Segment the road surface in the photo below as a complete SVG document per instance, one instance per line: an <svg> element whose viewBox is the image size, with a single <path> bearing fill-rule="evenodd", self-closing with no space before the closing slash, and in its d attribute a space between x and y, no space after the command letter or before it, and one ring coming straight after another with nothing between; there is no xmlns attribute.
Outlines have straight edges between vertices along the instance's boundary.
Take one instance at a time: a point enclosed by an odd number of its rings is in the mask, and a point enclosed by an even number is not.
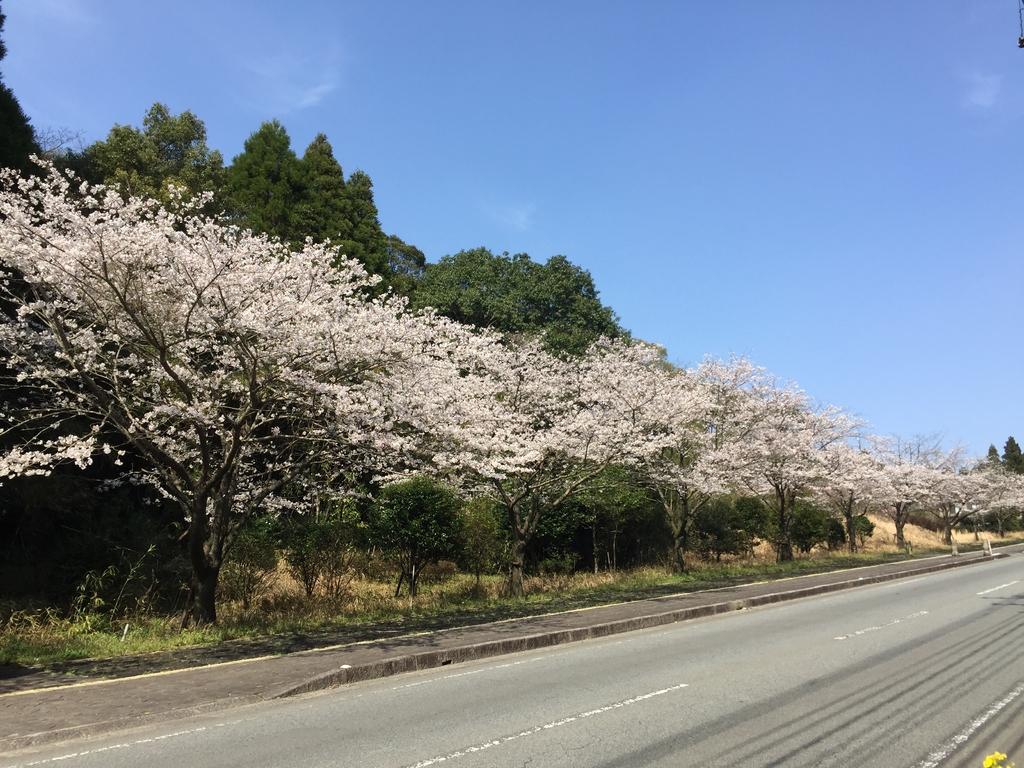
<svg viewBox="0 0 1024 768"><path fill-rule="evenodd" d="M607 768L715 766L816 766L900 768L979 767L985 754L1000 749L1024 767L1024 555L1016 554L994 562L646 631L371 682L104 737L31 750L0 758L0 766L194 768L245 766L249 768L560 766Z"/></svg>

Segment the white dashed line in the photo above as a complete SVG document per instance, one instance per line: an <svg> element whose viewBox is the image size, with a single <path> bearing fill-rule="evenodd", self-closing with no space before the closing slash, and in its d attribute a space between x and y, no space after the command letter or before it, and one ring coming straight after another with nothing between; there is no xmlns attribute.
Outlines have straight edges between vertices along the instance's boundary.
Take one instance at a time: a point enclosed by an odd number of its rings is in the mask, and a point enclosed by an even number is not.
<svg viewBox="0 0 1024 768"><path fill-rule="evenodd" d="M985 595L992 592L1017 584L1021 580L1015 580L977 593L975 593L979 596Z"/></svg>
<svg viewBox="0 0 1024 768"><path fill-rule="evenodd" d="M503 669L513 667L538 661L549 657L550 654L507 663L487 666L482 668L456 673L396 686L391 687L389 690L393 691L416 687L428 684L456 678L479 674L499 669Z"/></svg>
<svg viewBox="0 0 1024 768"><path fill-rule="evenodd" d="M1013 701L1024 693L1024 683L1021 683L1002 699L992 705L981 715L970 723L966 728L937 750L933 752L915 768L936 768L988 721Z"/></svg>
<svg viewBox="0 0 1024 768"><path fill-rule="evenodd" d="M689 686L682 683L637 696L595 709L586 711L509 735L501 737L446 754L423 760L414 764L408 768L423 768L473 754L548 730L560 727L591 717L624 707L639 703Z"/></svg>
<svg viewBox="0 0 1024 768"><path fill-rule="evenodd" d="M928 614L928 611L921 611L902 617L894 619L885 624L873 626L861 629L848 634L834 637L833 639L837 641L841 641L856 637L872 632L884 629L901 623L905 621L920 617Z"/></svg>

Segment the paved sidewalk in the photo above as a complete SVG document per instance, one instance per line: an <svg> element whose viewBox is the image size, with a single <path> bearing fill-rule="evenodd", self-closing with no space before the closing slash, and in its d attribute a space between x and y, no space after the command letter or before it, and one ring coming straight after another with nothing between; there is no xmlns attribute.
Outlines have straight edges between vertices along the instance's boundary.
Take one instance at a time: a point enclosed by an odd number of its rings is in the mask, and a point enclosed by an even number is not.
<svg viewBox="0 0 1024 768"><path fill-rule="evenodd" d="M56 687L0 694L0 752L175 718L366 679L643 628L971 564L986 559L978 552L957 558L935 557L683 594L417 634L391 637L334 647L108 680L92 680ZM997 549L997 557L1024 551L1024 544Z"/></svg>

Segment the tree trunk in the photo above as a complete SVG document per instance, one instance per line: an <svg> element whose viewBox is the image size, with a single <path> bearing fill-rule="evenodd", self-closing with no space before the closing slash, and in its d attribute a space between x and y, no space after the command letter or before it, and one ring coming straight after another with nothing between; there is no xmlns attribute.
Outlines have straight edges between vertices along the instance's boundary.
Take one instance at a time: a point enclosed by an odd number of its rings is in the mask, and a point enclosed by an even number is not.
<svg viewBox="0 0 1024 768"><path fill-rule="evenodd" d="M777 555L777 562L788 562L794 560L794 555L789 528L790 494L777 490L776 495L779 515L778 520Z"/></svg>
<svg viewBox="0 0 1024 768"><path fill-rule="evenodd" d="M415 598L417 594L417 586L419 573L415 562L412 562L410 566L410 570L408 582L409 582L409 592L411 598Z"/></svg>
<svg viewBox="0 0 1024 768"><path fill-rule="evenodd" d="M592 548L593 570L594 574L597 574L599 570L599 566L597 554L596 518L594 523L592 526Z"/></svg>
<svg viewBox="0 0 1024 768"><path fill-rule="evenodd" d="M943 539L944 544L951 546L953 534L952 527L948 519L944 520Z"/></svg>
<svg viewBox="0 0 1024 768"><path fill-rule="evenodd" d="M852 503L848 503L843 511L848 542L848 550L851 554L856 553L857 549L855 517Z"/></svg>
<svg viewBox="0 0 1024 768"><path fill-rule="evenodd" d="M688 547L688 521L689 515L688 502L685 496L679 495L663 504L668 517L673 537L673 563L674 569L678 574L686 571L685 553Z"/></svg>
<svg viewBox="0 0 1024 768"><path fill-rule="evenodd" d="M521 597L525 595L524 578L524 568L526 545L525 539L516 531L516 538L513 543L508 578L505 588L506 594L511 597Z"/></svg>
<svg viewBox="0 0 1024 768"><path fill-rule="evenodd" d="M896 545L901 549L906 547L906 542L904 534L904 529L906 522L902 515L898 515L894 518L894 522L896 531Z"/></svg>
<svg viewBox="0 0 1024 768"><path fill-rule="evenodd" d="M197 499L190 513L191 519L188 534L188 553L192 571L189 604L182 622L183 628L191 624L199 626L215 624L217 620L216 611L216 596L223 551L222 537L212 536L210 531L205 499Z"/></svg>
<svg viewBox="0 0 1024 768"><path fill-rule="evenodd" d="M212 566L205 569L203 573L197 574L196 593L196 599L193 614L197 625L211 625L217 622L216 607L216 595L219 573L219 566Z"/></svg>

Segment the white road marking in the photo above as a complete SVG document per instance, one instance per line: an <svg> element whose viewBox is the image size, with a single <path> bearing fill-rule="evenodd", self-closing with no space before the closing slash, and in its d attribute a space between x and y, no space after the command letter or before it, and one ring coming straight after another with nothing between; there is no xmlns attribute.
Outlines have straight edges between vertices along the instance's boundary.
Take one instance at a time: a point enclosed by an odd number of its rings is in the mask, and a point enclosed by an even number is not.
<svg viewBox="0 0 1024 768"><path fill-rule="evenodd" d="M861 629L848 634L834 637L833 639L837 641L841 641L897 625L905 621L920 617L928 614L928 611L924 610L894 619L887 623L882 625L877 625Z"/></svg>
<svg viewBox="0 0 1024 768"><path fill-rule="evenodd" d="M880 584L879 589L898 587L926 580L927 577L917 577L917 578L906 580L898 580L885 584Z"/></svg>
<svg viewBox="0 0 1024 768"><path fill-rule="evenodd" d="M1002 699L993 704L984 713L974 720L962 731L941 747L933 752L915 768L936 768L951 754L965 742L979 729L987 722L1013 701L1024 693L1024 683L1021 683Z"/></svg>
<svg viewBox="0 0 1024 768"><path fill-rule="evenodd" d="M580 720L645 701L689 686L685 683L679 684L637 696L595 709L583 712L541 725L526 729L517 733L501 737L446 754L423 760L414 764L408 768L427 768L438 763L454 760L458 758L479 752L545 731L571 724Z"/></svg>
<svg viewBox="0 0 1024 768"><path fill-rule="evenodd" d="M406 684L391 687L389 690L393 691L416 687L436 682L478 674L494 670L508 668L537 661L548 658L549 654L512 662L488 666L463 672L450 674Z"/></svg>
<svg viewBox="0 0 1024 768"><path fill-rule="evenodd" d="M977 593L975 593L979 596L984 595L1013 585L1019 583L1020 580L1015 580Z"/></svg>

